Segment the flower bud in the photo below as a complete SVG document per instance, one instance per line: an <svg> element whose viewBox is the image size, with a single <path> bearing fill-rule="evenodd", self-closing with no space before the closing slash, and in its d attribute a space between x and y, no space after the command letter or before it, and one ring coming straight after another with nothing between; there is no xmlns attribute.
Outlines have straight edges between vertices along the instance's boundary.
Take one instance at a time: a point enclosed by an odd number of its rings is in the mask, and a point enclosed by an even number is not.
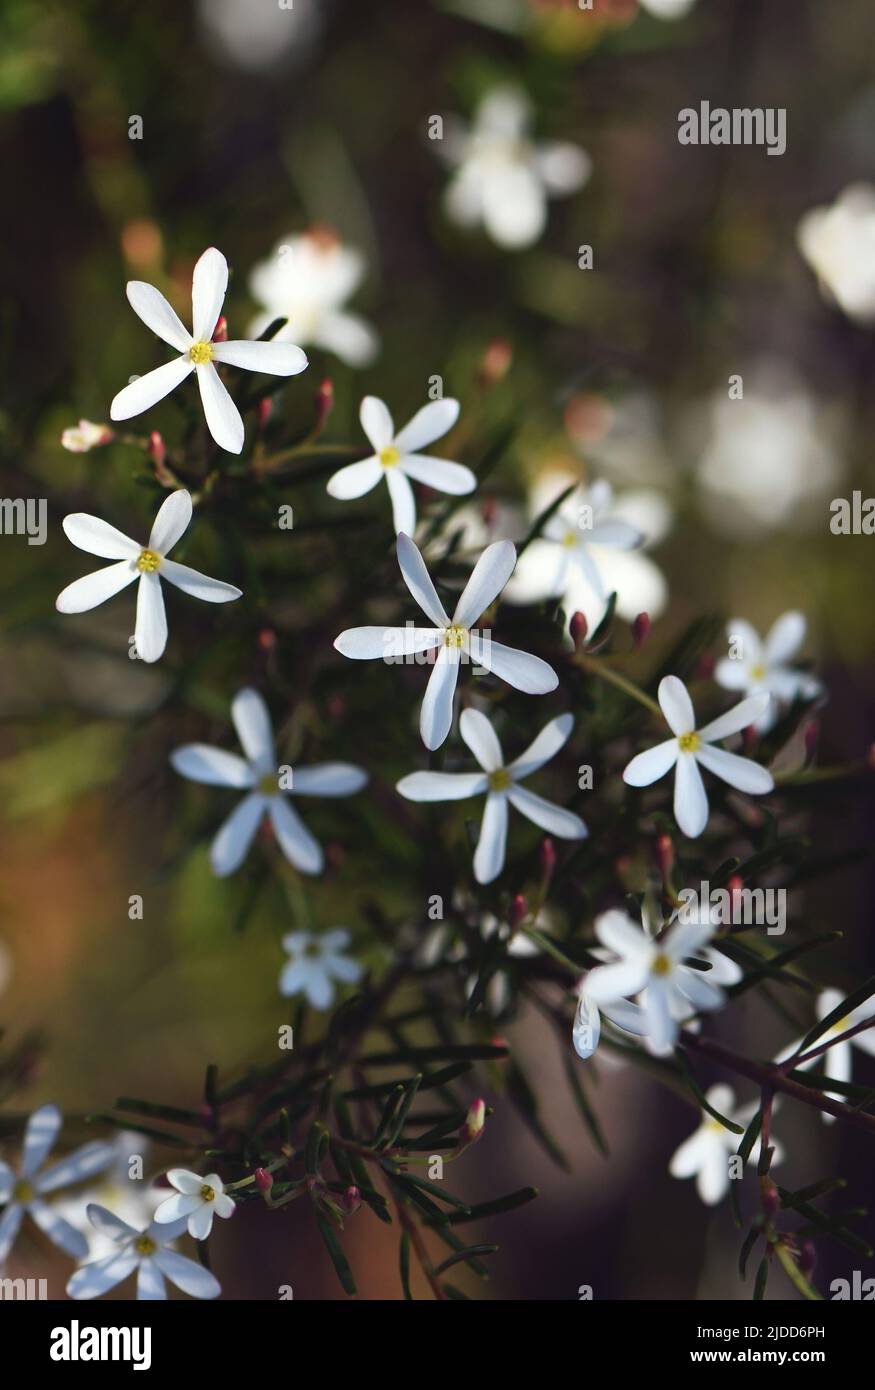
<svg viewBox="0 0 875 1390"><path fill-rule="evenodd" d="M766 1178L762 1180L761 1195L761 1202L765 1216L770 1220L776 1215L780 1205L779 1195L774 1183L770 1179Z"/></svg>
<svg viewBox="0 0 875 1390"><path fill-rule="evenodd" d="M512 931L515 931L528 914L528 905L526 899L523 895L517 894L513 899L508 910L507 919Z"/></svg>
<svg viewBox="0 0 875 1390"><path fill-rule="evenodd" d="M334 389L332 380L327 378L321 382L316 395L316 418L313 433L314 437L320 433L334 405Z"/></svg>
<svg viewBox="0 0 875 1390"><path fill-rule="evenodd" d="M556 852L553 840L549 837L545 837L541 842L540 853L540 864L542 872L545 878L549 879L552 875L555 869L556 863Z"/></svg>
<svg viewBox="0 0 875 1390"><path fill-rule="evenodd" d="M358 1187L354 1185L350 1185L345 1191L343 1197L343 1206L346 1214L352 1215L360 1208L362 1200L360 1191Z"/></svg>
<svg viewBox="0 0 875 1390"><path fill-rule="evenodd" d="M588 631L588 624L585 616L582 612L578 611L573 614L569 624L569 632L576 648L582 645L586 638Z"/></svg>
<svg viewBox="0 0 875 1390"><path fill-rule="evenodd" d="M273 401L269 398L263 398L258 404L256 414L257 424L259 431L262 431L270 420L273 410Z"/></svg>
<svg viewBox="0 0 875 1390"><path fill-rule="evenodd" d="M462 1128L461 1137L463 1143L470 1144L477 1141L482 1134L485 1124L486 1105L484 1099L477 1099L470 1106L467 1112L465 1121Z"/></svg>
<svg viewBox="0 0 875 1390"><path fill-rule="evenodd" d="M490 387L501 381L506 375L509 370L513 360L513 349L511 343L505 339L499 338L493 340L488 344L481 361L478 373L478 382L483 387Z"/></svg>
<svg viewBox="0 0 875 1390"><path fill-rule="evenodd" d="M652 625L649 615L645 612L641 612L636 617L632 625L632 632L634 645L636 650L640 650L649 636Z"/></svg>
<svg viewBox="0 0 875 1390"><path fill-rule="evenodd" d="M61 436L61 445L70 452L82 453L87 452L94 448L108 444L114 437L114 433L110 426L102 424L95 424L86 420L80 420L78 427L71 427L64 430Z"/></svg>
<svg viewBox="0 0 875 1390"><path fill-rule="evenodd" d="M161 435L157 430L150 433L147 451L150 457L159 469L163 465L166 457L166 447Z"/></svg>
<svg viewBox="0 0 875 1390"><path fill-rule="evenodd" d="M228 340L228 326L226 317L221 315L216 324L212 337L212 342L224 342Z"/></svg>
<svg viewBox="0 0 875 1390"><path fill-rule="evenodd" d="M272 1189L274 1180L272 1174L263 1168L257 1168L254 1172L255 1185L259 1192L263 1194L269 1193Z"/></svg>
<svg viewBox="0 0 875 1390"><path fill-rule="evenodd" d="M663 879L667 879L671 873L674 866L674 849L672 840L668 834L662 833L657 837L655 851L656 862Z"/></svg>

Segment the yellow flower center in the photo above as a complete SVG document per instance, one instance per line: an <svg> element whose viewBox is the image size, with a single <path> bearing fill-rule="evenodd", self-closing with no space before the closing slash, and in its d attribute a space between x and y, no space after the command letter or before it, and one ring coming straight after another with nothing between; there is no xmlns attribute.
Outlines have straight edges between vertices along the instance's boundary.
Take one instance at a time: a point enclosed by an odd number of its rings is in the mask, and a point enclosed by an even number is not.
<svg viewBox="0 0 875 1390"><path fill-rule="evenodd" d="M670 973L672 969L672 962L668 956L661 952L656 954L652 962L651 968L651 972L658 977L662 977Z"/></svg>
<svg viewBox="0 0 875 1390"><path fill-rule="evenodd" d="M188 353L189 359L195 366L204 365L210 362L213 356L213 348L212 344L204 340L199 340L192 345Z"/></svg>
<svg viewBox="0 0 875 1390"><path fill-rule="evenodd" d="M157 552L147 549L143 549L140 554L137 561L137 569L142 573L153 573L158 570L161 562L161 557Z"/></svg>
<svg viewBox="0 0 875 1390"><path fill-rule="evenodd" d="M277 794L278 790L278 783L276 773L269 773L262 776L258 782L258 789L264 796L273 796Z"/></svg>
<svg viewBox="0 0 875 1390"><path fill-rule="evenodd" d="M209 1202L214 1201L216 1194L212 1186L205 1184L200 1187L200 1196L204 1201Z"/></svg>
<svg viewBox="0 0 875 1390"><path fill-rule="evenodd" d="M467 628L456 624L448 626L445 632L444 638L446 647L457 648L462 648L467 634Z"/></svg>
<svg viewBox="0 0 875 1390"><path fill-rule="evenodd" d="M507 789L512 781L508 770L502 768L494 771L489 774L488 781L490 789L494 791L502 791Z"/></svg>
<svg viewBox="0 0 875 1390"><path fill-rule="evenodd" d="M689 732L680 736L678 741L681 751L688 753L693 753L699 749L701 741L698 733L694 732Z"/></svg>
<svg viewBox="0 0 875 1390"><path fill-rule="evenodd" d="M568 548L573 548L578 544L579 538L578 533L573 530L568 530L562 538L562 545Z"/></svg>
<svg viewBox="0 0 875 1390"><path fill-rule="evenodd" d="M153 1254L157 1248L156 1243L148 1236L144 1234L137 1238L134 1244L134 1248L138 1254L145 1256L149 1256Z"/></svg>
<svg viewBox="0 0 875 1390"><path fill-rule="evenodd" d="M35 1195L32 1187L28 1182L21 1180L14 1186L12 1194L12 1200L16 1202L24 1204L30 1202Z"/></svg>
<svg viewBox="0 0 875 1390"><path fill-rule="evenodd" d="M766 669L764 665L760 663L753 666L750 673L752 679L758 682L762 681L766 675Z"/></svg>
<svg viewBox="0 0 875 1390"><path fill-rule="evenodd" d="M399 462L401 456L399 450L391 445L382 449L379 454L380 461L385 468L390 468L396 466Z"/></svg>

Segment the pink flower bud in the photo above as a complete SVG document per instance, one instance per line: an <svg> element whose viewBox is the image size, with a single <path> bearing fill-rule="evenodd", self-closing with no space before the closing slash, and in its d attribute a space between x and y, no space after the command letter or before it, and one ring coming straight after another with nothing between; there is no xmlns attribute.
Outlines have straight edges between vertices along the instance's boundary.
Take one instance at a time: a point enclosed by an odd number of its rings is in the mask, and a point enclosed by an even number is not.
<svg viewBox="0 0 875 1390"><path fill-rule="evenodd" d="M148 454L158 467L162 466L166 457L166 447L160 432L154 431L149 435Z"/></svg>
<svg viewBox="0 0 875 1390"><path fill-rule="evenodd" d="M316 395L316 420L314 426L314 435L320 433L334 405L334 390L332 380L326 378L321 382Z"/></svg>
<svg viewBox="0 0 875 1390"><path fill-rule="evenodd" d="M540 849L540 863L542 872L545 878L550 878L555 870L556 862L556 852L553 840L549 837L545 837L542 841Z"/></svg>
<svg viewBox="0 0 875 1390"><path fill-rule="evenodd" d="M640 650L649 636L652 625L650 617L645 611L638 614L633 623L632 627L633 641L636 650Z"/></svg>
<svg viewBox="0 0 875 1390"><path fill-rule="evenodd" d="M655 850L656 863L664 880L669 876L674 866L674 849L672 840L668 834L662 833L657 838Z"/></svg>
<svg viewBox="0 0 875 1390"><path fill-rule="evenodd" d="M218 342L223 342L228 340L228 326L226 317L221 315L216 324L211 341Z"/></svg>
<svg viewBox="0 0 875 1390"><path fill-rule="evenodd" d="M588 632L588 624L585 615L579 611L573 614L569 624L569 633L576 647L580 646L585 640Z"/></svg>
<svg viewBox="0 0 875 1390"><path fill-rule="evenodd" d="M269 421L271 417L273 409L273 401L269 398L263 398L258 404L256 414L258 429L263 430Z"/></svg>
<svg viewBox="0 0 875 1390"><path fill-rule="evenodd" d="M274 1180L272 1174L263 1168L257 1168L254 1172L255 1185L259 1191L263 1194L269 1193L272 1189Z"/></svg>
<svg viewBox="0 0 875 1390"><path fill-rule="evenodd" d="M819 741L820 728L818 720L813 719L806 724L804 732L804 743L806 760L810 761L814 759L817 752Z"/></svg>
<svg viewBox="0 0 875 1390"><path fill-rule="evenodd" d="M714 672L716 665L716 659L712 653L704 653L699 659L696 665L695 674L698 679L707 680L711 678Z"/></svg>
<svg viewBox="0 0 875 1390"><path fill-rule="evenodd" d="M360 1190L357 1186L351 1185L346 1190L343 1197L343 1205L344 1209L348 1215L354 1214L360 1207L362 1202Z"/></svg>
<svg viewBox="0 0 875 1390"><path fill-rule="evenodd" d="M761 1201L764 1213L768 1219L773 1218L779 1209L780 1203L779 1195L776 1186L767 1178L762 1182Z"/></svg>
<svg viewBox="0 0 875 1390"><path fill-rule="evenodd" d="M516 930L520 924L526 917L529 911L526 899L523 895L519 894L513 898L509 908L507 919L512 931Z"/></svg>
<svg viewBox="0 0 875 1390"><path fill-rule="evenodd" d="M85 420L80 420L78 427L71 427L64 430L61 436L61 445L70 452L85 453L96 447L100 447L111 442L114 437L114 432L108 425L98 424Z"/></svg>
<svg viewBox="0 0 875 1390"><path fill-rule="evenodd" d="M513 358L513 349L509 340L498 338L489 343L482 358L478 373L478 380L481 386L487 387L495 385L505 377L510 368Z"/></svg>
<svg viewBox="0 0 875 1390"><path fill-rule="evenodd" d="M469 1107L461 1133L462 1141L468 1144L475 1142L479 1139L483 1131L485 1124L486 1105L484 1099L477 1099Z"/></svg>

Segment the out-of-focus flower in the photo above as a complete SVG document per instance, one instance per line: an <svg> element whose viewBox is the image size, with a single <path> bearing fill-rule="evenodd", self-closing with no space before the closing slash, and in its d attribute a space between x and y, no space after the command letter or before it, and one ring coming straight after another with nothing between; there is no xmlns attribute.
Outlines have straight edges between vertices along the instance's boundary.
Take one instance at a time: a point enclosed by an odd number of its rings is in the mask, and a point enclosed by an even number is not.
<svg viewBox="0 0 875 1390"><path fill-rule="evenodd" d="M445 194L445 207L452 220L466 228L482 223L493 240L504 249L519 249L535 243L546 225L548 197L569 195L581 188L591 174L591 159L581 148L566 142L534 143L530 136L532 108L525 94L514 86L502 86L489 92L478 107L470 132L455 123L447 122L443 140L438 142L439 152L455 170Z"/></svg>
<svg viewBox="0 0 875 1390"><path fill-rule="evenodd" d="M750 697L697 731L692 701L684 685L676 675L662 678L658 691L659 704L674 737L636 756L624 769L623 778L628 785L639 787L650 785L675 767L674 816L681 831L691 839L700 836L708 821L709 809L707 796L699 768L700 764L735 789L752 794L764 794L773 790L774 782L769 771L751 760L714 746L716 742L755 724L768 709L769 697L765 691Z"/></svg>
<svg viewBox="0 0 875 1390"><path fill-rule="evenodd" d="M0 1220L0 1268L8 1256L26 1213L59 1249L80 1261L88 1254L86 1238L65 1220L50 1202L43 1200L47 1195L91 1177L109 1167L115 1156L114 1144L104 1141L94 1141L79 1148L47 1169L42 1170L42 1166L54 1144L62 1124L62 1114L54 1104L47 1104L32 1112L25 1131L20 1169L17 1174L7 1163L0 1161L0 1205L4 1206Z"/></svg>
<svg viewBox="0 0 875 1390"><path fill-rule="evenodd" d="M195 371L207 426L218 447L239 455L244 444L244 425L239 412L219 376L215 364L225 364L255 372L286 376L298 374L307 367L307 357L300 348L288 342L212 341L224 300L228 281L228 267L224 255L213 246L204 252L194 267L192 287L193 334L186 329L165 297L154 287L142 281L128 281L126 295L136 314L156 335L182 355L130 383L114 397L110 412L113 421L129 419L151 408Z"/></svg>
<svg viewBox="0 0 875 1390"><path fill-rule="evenodd" d="M601 1014L621 1031L639 1037L644 1037L647 1027L644 1013L640 1006L625 999L615 1000L598 1006L587 992L587 982L585 977L579 985L578 998L572 1030L573 1045L578 1056L583 1060L588 1060L597 1050L601 1037ZM604 954L596 950L595 955Z"/></svg>
<svg viewBox="0 0 875 1390"><path fill-rule="evenodd" d="M130 1177L131 1159L135 1156L143 1161L149 1150L149 1141L141 1134L124 1130L112 1143L114 1154L113 1162L100 1179L75 1197L62 1198L54 1203L54 1208L88 1239L88 1253L92 1260L101 1259L113 1252L116 1243L89 1220L87 1206L93 1203L111 1208L120 1219L139 1229L149 1224L160 1199L158 1191L142 1178Z"/></svg>
<svg viewBox="0 0 875 1390"><path fill-rule="evenodd" d="M508 601L521 604L537 603L549 598L561 598L566 612L583 612L589 629L594 631L603 616L610 592L617 592L617 613L630 622L644 610L654 618L664 610L668 590L662 573L649 557L639 553L648 536L662 536L661 518L648 504L649 495L639 494L631 508L615 501L612 487L605 481L596 481L590 488L578 487L546 523L541 536L531 542L521 556L507 592ZM529 506L533 517L541 514L574 480L574 475L552 474L533 487ZM634 523L632 517L645 524L647 531Z"/></svg>
<svg viewBox="0 0 875 1390"><path fill-rule="evenodd" d="M372 490L383 477L386 481L392 504L395 531L413 535L416 524L415 498L410 479L437 490L455 495L467 494L475 489L477 481L472 471L463 465L418 452L448 432L459 417L459 402L450 398L433 401L423 407L396 436L392 417L383 401L369 395L362 400L359 419L375 453L366 459L343 467L328 480L327 491L331 496L341 500L357 498Z"/></svg>
<svg viewBox="0 0 875 1390"><path fill-rule="evenodd" d="M539 954L539 947L523 932L517 930L506 922L500 922L492 913L485 913L480 920L480 933L486 941L497 932L507 956L516 959L525 959ZM510 1001L511 993L511 979L507 969L499 968L492 973L485 991L485 1001L491 1014L496 1017L502 1013ZM475 989L478 977L475 973L466 981L466 993L469 998ZM542 911L540 921L546 919L546 912Z"/></svg>
<svg viewBox="0 0 875 1390"><path fill-rule="evenodd" d="M639 0L641 8L657 18L668 20L673 20L683 18L692 10L697 0Z"/></svg>
<svg viewBox="0 0 875 1390"><path fill-rule="evenodd" d="M358 287L364 275L365 262L360 252L343 244L330 228L316 228L301 235L289 236L277 244L269 257L254 268L249 280L250 293L263 308L249 325L249 332L257 338L278 316L288 319L273 341L292 341L329 351L351 367L365 367L375 358L379 345L377 335L364 319L342 308Z"/></svg>
<svg viewBox="0 0 875 1390"><path fill-rule="evenodd" d="M61 439L62 446L70 452L79 453L84 453L109 443L114 439L114 431L107 425L97 424L81 418L77 427L69 427L62 432Z"/></svg>
<svg viewBox="0 0 875 1390"><path fill-rule="evenodd" d="M847 187L831 205L813 208L800 219L796 234L799 250L817 276L821 291L826 299L838 305L847 316L866 324L875 321L875 187L859 181Z"/></svg>
<svg viewBox="0 0 875 1390"><path fill-rule="evenodd" d="M462 712L459 725L461 736L483 771L478 773L417 772L402 778L396 786L400 794L413 801L456 800L482 794L486 797L479 839L474 857L474 874L479 883L490 883L501 873L505 858L509 805L513 806L528 819L552 835L567 839L583 839L588 832L580 816L533 793L519 784L556 755L566 742L573 726L573 716L566 714L551 720L517 759L506 765L500 743L488 719L480 712L469 708Z"/></svg>
<svg viewBox="0 0 875 1390"><path fill-rule="evenodd" d="M199 1263L180 1255L170 1245L186 1229L186 1220L182 1219L170 1225L151 1222L146 1228L138 1230L101 1205L89 1204L87 1208L88 1218L104 1244L112 1246L112 1252L76 1271L68 1282L66 1292L71 1299L84 1300L96 1298L118 1285L136 1270L137 1274L137 1300L166 1300L165 1278L182 1291L197 1299L214 1299L222 1290L214 1276Z"/></svg>
<svg viewBox="0 0 875 1390"><path fill-rule="evenodd" d="M775 724L781 704L790 704L797 698L811 700L823 691L822 683L814 677L786 665L804 643L806 628L805 618L800 612L789 611L777 619L763 641L751 624L742 619L731 619L726 629L732 655L721 659L715 668L714 679L725 689L753 694L765 691L769 696L769 703L763 716L755 725L758 731L765 732Z"/></svg>
<svg viewBox="0 0 875 1390"><path fill-rule="evenodd" d="M316 0L261 0L261 4L249 0L197 0L198 19L210 49L226 64L253 73L280 67L300 68L307 62L316 48L322 32L325 10Z"/></svg>
<svg viewBox="0 0 875 1390"><path fill-rule="evenodd" d="M830 1042L860 1023L875 1016L875 998L870 998L836 1022L810 1045L813 1049L829 1042L829 1050L800 1064L800 1069L806 1070L816 1065L826 1076L843 1083L850 1083L852 1077L853 1049L855 1045L871 1056L875 1056L875 1024L871 1030L861 1032L851 1039L834 1043ZM817 1020L823 1019L841 1005L844 996L841 991L831 988L821 992L816 1001ZM775 1059L780 1063L785 1062L798 1051L802 1039L798 1039ZM839 1093L826 1092L834 1101L845 1102L847 1097ZM832 1123L836 1117L821 1111L823 1122Z"/></svg>
<svg viewBox="0 0 875 1390"><path fill-rule="evenodd" d="M278 765L269 710L260 693L248 687L236 694L230 711L245 758L205 744L187 744L175 750L169 760L178 774L197 782L243 790L247 793L221 826L212 843L210 856L214 874L224 877L234 872L242 864L261 821L267 815L283 855L302 873L320 874L324 863L323 851L288 800L288 794L338 798L354 794L366 784L368 773L349 763L334 762L299 768L283 767Z"/></svg>
<svg viewBox="0 0 875 1390"><path fill-rule="evenodd" d="M552 667L538 657L492 641L490 633L477 633L473 625L504 589L516 563L516 549L508 539L490 544L480 557L458 601L452 620L447 616L418 548L408 535L401 533L396 543L401 574L414 599L435 626L398 628L362 627L344 630L333 643L340 653L355 660L381 659L394 662L433 650L438 651L427 686L420 717L420 732L426 747L433 750L444 742L452 724L453 702L461 661L469 660L526 694L545 694L557 687L559 679Z"/></svg>
<svg viewBox="0 0 875 1390"><path fill-rule="evenodd" d="M68 539L82 550L117 562L69 584L56 599L57 611L68 614L90 611L138 579L135 633L136 655L147 663L158 661L165 649L168 633L166 614L160 582L162 578L193 597L213 603L223 603L239 598L243 592L234 586L208 577L189 567L169 560L167 554L183 535L192 518L191 494L180 488L164 500L156 516L147 545L142 546L99 518L85 513L68 514L62 524Z"/></svg>
<svg viewBox="0 0 875 1390"><path fill-rule="evenodd" d="M834 428L822 403L816 402L783 367L767 364L744 374L744 398L731 400L725 391L715 394L710 402L708 436L697 469L704 511L714 528L743 539L782 529L816 514L816 503L831 494L843 471Z"/></svg>
<svg viewBox="0 0 875 1390"><path fill-rule="evenodd" d="M705 1205L717 1205L726 1195L730 1187L729 1158L737 1152L741 1135L729 1130L704 1109L701 1124L677 1149L670 1160L669 1173L680 1180L695 1177L698 1194ZM709 1105L735 1123L747 1127L756 1109L755 1103L736 1111L734 1091L728 1085L718 1084L709 1089L705 1096ZM781 1146L771 1140L774 1150L772 1165L780 1163L784 1157ZM757 1139L749 1157L749 1162L755 1166L759 1157L761 1140Z"/></svg>
<svg viewBox="0 0 875 1390"><path fill-rule="evenodd" d="M160 1226L185 1221L190 1235L197 1240L205 1240L211 1232L214 1216L224 1219L231 1217L235 1210L235 1201L225 1193L224 1185L218 1174L213 1173L203 1176L188 1170L170 1169L167 1174L168 1181L177 1193L161 1202L155 1213L154 1222Z"/></svg>
<svg viewBox="0 0 875 1390"><path fill-rule="evenodd" d="M283 967L279 985L280 993L287 997L304 992L311 1007L322 1011L330 1008L335 998L335 982L354 984L362 977L363 971L361 964L346 954L351 934L343 927L319 934L302 931L290 933L283 937L282 944L291 959Z"/></svg>

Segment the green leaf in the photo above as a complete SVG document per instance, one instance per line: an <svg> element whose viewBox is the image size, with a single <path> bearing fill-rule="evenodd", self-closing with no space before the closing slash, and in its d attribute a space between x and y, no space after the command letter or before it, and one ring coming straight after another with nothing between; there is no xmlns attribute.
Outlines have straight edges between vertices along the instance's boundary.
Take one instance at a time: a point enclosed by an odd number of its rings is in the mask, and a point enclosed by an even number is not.
<svg viewBox="0 0 875 1390"><path fill-rule="evenodd" d="M769 1273L769 1267L767 1258L763 1257L757 1270L753 1298L756 1301L762 1301L764 1297Z"/></svg>
<svg viewBox="0 0 875 1390"><path fill-rule="evenodd" d="M538 1190L533 1187L525 1187L504 1196L472 1206L466 1213L451 1213L447 1219L449 1225L454 1226L504 1213L526 1204L538 1196Z"/></svg>
<svg viewBox="0 0 875 1390"><path fill-rule="evenodd" d="M408 1233L404 1231L401 1236L399 1252L399 1266L401 1283L404 1299L408 1301L412 1300L412 1296L409 1283L410 1265L410 1241Z"/></svg>
<svg viewBox="0 0 875 1390"><path fill-rule="evenodd" d="M747 1276L747 1262L757 1241L762 1236L762 1218L757 1218L752 1225L742 1245L739 1256L739 1275L743 1282Z"/></svg>
<svg viewBox="0 0 875 1390"><path fill-rule="evenodd" d="M544 1125L540 1118L536 1097L518 1062L514 1059L508 1063L505 1075L505 1082L508 1095L513 1102L524 1121L555 1164L566 1172L570 1171L570 1165L562 1150Z"/></svg>
<svg viewBox="0 0 875 1390"><path fill-rule="evenodd" d="M316 1214L316 1223L342 1287L348 1295L355 1295L357 1291L353 1275L338 1238L336 1232L327 1217L317 1209Z"/></svg>
<svg viewBox="0 0 875 1390"><path fill-rule="evenodd" d="M435 1274L439 1275L458 1263L466 1261L472 1257L496 1253L500 1247L495 1244L485 1244L468 1247L454 1253L442 1262L435 1270Z"/></svg>
<svg viewBox="0 0 875 1390"><path fill-rule="evenodd" d="M871 976L864 984L850 994L834 1009L816 1024L805 1037L799 1047L797 1055L800 1055L812 1047L821 1036L864 1003L875 993L875 976Z"/></svg>
<svg viewBox="0 0 875 1390"><path fill-rule="evenodd" d="M807 1187L793 1191L781 1187L777 1188L782 1208L799 1208L808 1202L838 1189L843 1189L848 1185L844 1178L826 1178Z"/></svg>
<svg viewBox="0 0 875 1390"><path fill-rule="evenodd" d="M609 1149L603 1136L596 1116L591 1106L579 1073L579 1065L575 1065L575 1058L567 1048L562 1054L566 1078L578 1111L598 1151L605 1157L609 1157Z"/></svg>
<svg viewBox="0 0 875 1390"><path fill-rule="evenodd" d="M745 1133L744 1127L729 1119L711 1105L695 1078L691 1069L687 1058L682 1049L677 1049L676 1054L685 1079L690 1089L693 1093L702 1109L729 1131L741 1135Z"/></svg>
<svg viewBox="0 0 875 1390"><path fill-rule="evenodd" d="M380 1145L381 1148L391 1147L396 1142L407 1119L408 1114L423 1077L420 1073L410 1078L407 1084L395 1114L387 1128Z"/></svg>
<svg viewBox="0 0 875 1390"><path fill-rule="evenodd" d="M127 1097L121 1097L115 1103L116 1109L139 1114L149 1117L166 1120L172 1123L196 1127L200 1129L204 1129L204 1118L198 1112Z"/></svg>
<svg viewBox="0 0 875 1390"><path fill-rule="evenodd" d="M437 1045L427 1046L410 1045L408 1055L397 1050L370 1054L359 1059L359 1066L386 1065L409 1060L409 1056L415 1057L417 1063L446 1060L497 1061L508 1057L509 1051L508 1046L492 1044L464 1044L442 1043Z"/></svg>
<svg viewBox="0 0 875 1390"><path fill-rule="evenodd" d="M120 1130L131 1130L151 1139L157 1143L173 1147L190 1148L192 1142L177 1135L158 1130L140 1123L121 1118L111 1114L94 1113L85 1117L89 1123L100 1123L109 1125Z"/></svg>

